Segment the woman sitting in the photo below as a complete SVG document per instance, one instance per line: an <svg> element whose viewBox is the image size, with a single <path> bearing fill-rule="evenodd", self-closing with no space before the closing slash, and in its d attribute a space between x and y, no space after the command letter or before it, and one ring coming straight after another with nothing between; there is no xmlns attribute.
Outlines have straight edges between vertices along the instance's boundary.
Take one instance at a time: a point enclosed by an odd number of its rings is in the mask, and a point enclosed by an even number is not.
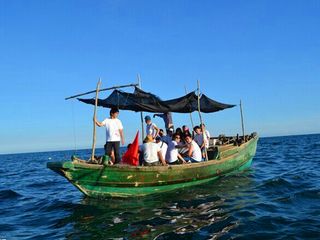
<svg viewBox="0 0 320 240"><path fill-rule="evenodd" d="M181 163L179 162L186 163L186 162L181 156L178 152L179 145L180 141L180 135L178 134L174 134L172 139L173 140L169 142L166 157L166 159L170 165L173 165Z"/></svg>

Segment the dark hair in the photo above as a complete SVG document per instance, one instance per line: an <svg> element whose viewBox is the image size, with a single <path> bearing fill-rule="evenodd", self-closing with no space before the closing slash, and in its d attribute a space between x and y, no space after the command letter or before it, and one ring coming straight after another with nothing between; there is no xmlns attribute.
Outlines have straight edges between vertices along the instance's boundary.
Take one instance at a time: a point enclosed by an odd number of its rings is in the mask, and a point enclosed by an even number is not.
<svg viewBox="0 0 320 240"><path fill-rule="evenodd" d="M181 139L181 135L178 133L174 133L172 137L172 139L175 139L178 135Z"/></svg>
<svg viewBox="0 0 320 240"><path fill-rule="evenodd" d="M185 138L190 137L191 138L193 137L189 134L187 134L183 137Z"/></svg>
<svg viewBox="0 0 320 240"><path fill-rule="evenodd" d="M195 129L200 129L200 127L199 126L195 126L193 129L195 131L197 130Z"/></svg>
<svg viewBox="0 0 320 240"><path fill-rule="evenodd" d="M177 128L176 131L176 133L182 133L182 129L181 128Z"/></svg>
<svg viewBox="0 0 320 240"><path fill-rule="evenodd" d="M118 113L119 111L119 109L114 107L110 109L110 115L115 114L113 113Z"/></svg>

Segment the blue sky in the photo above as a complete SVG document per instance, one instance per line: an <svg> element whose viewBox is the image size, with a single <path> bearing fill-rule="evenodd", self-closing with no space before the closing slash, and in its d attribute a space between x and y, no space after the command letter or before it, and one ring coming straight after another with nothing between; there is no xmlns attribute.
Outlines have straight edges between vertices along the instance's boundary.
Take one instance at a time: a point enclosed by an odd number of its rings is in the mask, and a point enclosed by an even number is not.
<svg viewBox="0 0 320 240"><path fill-rule="evenodd" d="M140 73L144 90L153 92L165 100L183 95L185 85L189 91L196 89L199 78L202 91L212 98L225 103L238 104L242 98L247 133L256 131L262 136L270 136L315 133L320 133L320 96L320 1L314 1L119 1L70 1L18 1L0 0L0 107L0 153L24 152L82 148L90 147L92 140L92 123L93 107L74 100L65 101L64 97L94 89L100 76L104 87L136 82L136 75ZM222 133L234 135L241 132L239 107L216 113L203 115L209 130L215 136ZM126 143L130 143L140 126L140 117L138 113L122 111L119 116L125 126ZM189 115L173 114L175 125L190 124ZM102 146L105 140L104 129L98 128L98 146ZM98 109L98 119L101 120L108 115L108 109ZM193 113L194 122L198 122L198 115ZM162 127L162 122L156 118L155 123ZM100 97L105 97L111 92L103 92Z"/></svg>

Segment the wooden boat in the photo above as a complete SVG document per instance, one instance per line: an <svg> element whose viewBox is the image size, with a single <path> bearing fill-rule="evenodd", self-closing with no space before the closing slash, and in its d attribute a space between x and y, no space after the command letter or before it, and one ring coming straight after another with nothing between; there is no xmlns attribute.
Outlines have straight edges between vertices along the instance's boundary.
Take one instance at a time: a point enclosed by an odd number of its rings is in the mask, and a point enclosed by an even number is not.
<svg viewBox="0 0 320 240"><path fill-rule="evenodd" d="M199 163L164 166L155 166L151 167L122 165L107 165L89 164L78 160L62 162L48 162L47 167L67 178L71 183L87 196L96 198L113 197L122 197L141 196L174 190L180 188L196 185L215 179L221 176L246 169L250 167L255 154L258 139L258 135L253 135L251 139L239 146L232 144L217 146L212 151L208 150L208 156L215 159Z"/></svg>
<svg viewBox="0 0 320 240"><path fill-rule="evenodd" d="M145 166L115 165L108 165L90 164L87 162L75 159L73 161L57 162L51 162L47 163L47 167L63 176L83 193L87 196L96 198L115 197L132 197L141 196L175 190L180 188L192 186L213 180L217 178L234 172L243 170L250 167L253 158L256 152L257 142L259 137L256 133L249 136L243 137L241 144L233 138L233 141L225 144L215 145L212 144L208 150L208 161L198 163L163 166ZM162 102L151 105L157 107L153 112L165 112L171 107L168 100L164 105ZM128 109L132 110L133 106L128 106L116 105L122 109ZM183 108L177 109L176 102L173 101L176 113ZM103 106L103 102L99 99L98 104ZM188 104L187 111L191 111L189 106L193 104ZM107 100L108 108L111 101ZM129 102L126 95L126 104ZM151 112L150 105L147 109ZM234 105L226 105L226 108ZM205 108L209 107L207 102ZM92 104L92 100L88 103ZM144 109L138 109L139 111Z"/></svg>

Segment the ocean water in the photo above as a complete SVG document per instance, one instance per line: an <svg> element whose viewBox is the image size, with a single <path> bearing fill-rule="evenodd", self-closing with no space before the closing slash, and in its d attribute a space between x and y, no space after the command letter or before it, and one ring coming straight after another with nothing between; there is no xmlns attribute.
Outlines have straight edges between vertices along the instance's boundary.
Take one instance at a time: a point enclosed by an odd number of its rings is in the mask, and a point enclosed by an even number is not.
<svg viewBox="0 0 320 240"><path fill-rule="evenodd" d="M97 200L84 197L79 191L60 176L46 168L46 162L51 161L68 160L75 151L68 151L4 155L0 155L0 239L166 239L320 239L320 135L305 135L299 136L264 138L259 140L256 156L251 169L232 176L224 177L206 184L177 191L143 198ZM80 150L76 154L85 157L90 157L90 150Z"/></svg>

